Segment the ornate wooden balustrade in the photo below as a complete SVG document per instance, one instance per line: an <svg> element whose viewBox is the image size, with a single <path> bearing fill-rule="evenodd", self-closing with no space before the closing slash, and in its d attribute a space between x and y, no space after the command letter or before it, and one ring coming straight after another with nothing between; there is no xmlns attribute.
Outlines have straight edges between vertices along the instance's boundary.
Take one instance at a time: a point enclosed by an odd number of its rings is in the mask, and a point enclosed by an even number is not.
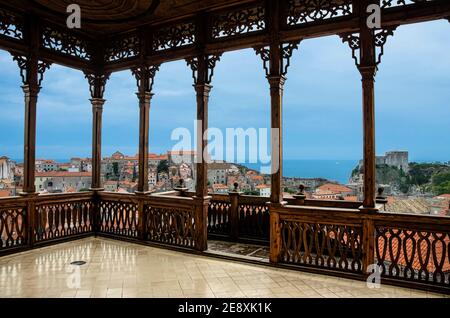
<svg viewBox="0 0 450 318"><path fill-rule="evenodd" d="M366 279L373 270L378 271L384 283L441 291L450 292L450 218L381 212L377 213L363 212L356 208L361 202L325 201L289 199L286 205L270 205L266 198L247 196L234 192L227 195L212 195L209 204L208 217L201 221L193 194L174 192L157 195L122 194L103 192L94 192L48 195L0 199L0 256L32 248L93 235L97 235L141 243L156 244L200 251L204 245L202 231L207 227L209 237L247 241L270 245L271 264L321 273L360 279Z"/></svg>
<svg viewBox="0 0 450 318"><path fill-rule="evenodd" d="M89 193L71 194L64 194L40 196L36 198L35 205L34 231L33 236L33 244L38 245L41 243L46 242L64 239L72 237L83 236L91 234L93 230L92 226L93 224L94 207L93 194Z"/></svg>
<svg viewBox="0 0 450 318"><path fill-rule="evenodd" d="M422 288L450 292L450 218L429 216L392 213L368 213L353 209L313 207L288 205L284 206L271 206L271 262L277 264L285 264L316 272L325 272L364 279L371 273L380 273L382 282L405 286Z"/></svg>

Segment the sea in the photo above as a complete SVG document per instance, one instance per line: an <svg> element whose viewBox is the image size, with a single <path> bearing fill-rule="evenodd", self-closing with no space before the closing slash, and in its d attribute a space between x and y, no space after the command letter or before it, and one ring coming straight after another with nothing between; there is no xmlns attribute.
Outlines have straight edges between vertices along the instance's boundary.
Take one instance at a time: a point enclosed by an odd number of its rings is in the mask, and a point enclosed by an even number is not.
<svg viewBox="0 0 450 318"><path fill-rule="evenodd" d="M286 177L309 178L324 178L331 181L335 181L344 184L348 184L352 172L359 162L358 160L283 160L283 176ZM266 166L259 164L249 164L241 164L247 167L261 172L265 172Z"/></svg>

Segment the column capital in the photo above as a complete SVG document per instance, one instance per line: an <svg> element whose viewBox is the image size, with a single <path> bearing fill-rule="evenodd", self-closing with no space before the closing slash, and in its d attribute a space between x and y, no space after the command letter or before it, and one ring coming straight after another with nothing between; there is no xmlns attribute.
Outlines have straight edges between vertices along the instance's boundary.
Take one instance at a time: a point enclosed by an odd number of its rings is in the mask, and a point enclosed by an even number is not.
<svg viewBox="0 0 450 318"><path fill-rule="evenodd" d="M362 79L365 80L375 80L375 78L378 68L376 65L366 65L368 66L363 65L359 65L358 68L359 71L362 76Z"/></svg>
<svg viewBox="0 0 450 318"><path fill-rule="evenodd" d="M92 105L93 109L95 109L102 110L104 105L106 101L106 100L102 98L91 98L90 101Z"/></svg>
<svg viewBox="0 0 450 318"><path fill-rule="evenodd" d="M213 87L212 85L208 84L194 84L193 86L198 94L202 94L209 97L210 94Z"/></svg>
<svg viewBox="0 0 450 318"><path fill-rule="evenodd" d="M278 88L283 89L284 86L287 79L286 76L282 75L268 75L267 78L271 88Z"/></svg>
<svg viewBox="0 0 450 318"><path fill-rule="evenodd" d="M144 106L149 105L150 101L154 95L155 94L149 91L145 91L143 92L137 92L136 94L140 102L140 106ZM145 105L141 104L143 103L147 104Z"/></svg>
<svg viewBox="0 0 450 318"><path fill-rule="evenodd" d="M26 85L22 85L21 87L26 97L37 97L39 94L41 87L39 86L31 86L27 84Z"/></svg>
<svg viewBox="0 0 450 318"><path fill-rule="evenodd" d="M92 99L103 99L104 92L105 90L106 84L110 76L110 73L93 73L85 72L85 78L88 80L89 86L90 91Z"/></svg>

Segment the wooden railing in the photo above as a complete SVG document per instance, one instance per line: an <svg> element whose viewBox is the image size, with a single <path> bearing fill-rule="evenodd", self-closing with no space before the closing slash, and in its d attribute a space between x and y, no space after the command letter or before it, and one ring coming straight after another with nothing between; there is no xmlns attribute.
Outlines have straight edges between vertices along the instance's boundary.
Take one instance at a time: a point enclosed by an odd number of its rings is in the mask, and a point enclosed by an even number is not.
<svg viewBox="0 0 450 318"><path fill-rule="evenodd" d="M136 239L178 246L188 248L196 248L198 244L196 240L198 236L196 231L199 227L195 227L195 204L193 198L165 194L163 195L144 195L122 194L103 192L99 192L99 233L104 234Z"/></svg>
<svg viewBox="0 0 450 318"><path fill-rule="evenodd" d="M375 240L374 245L376 264L381 267L382 276L385 281L394 282L406 286L433 286L450 292L450 218L446 217L419 216L404 214L380 213L372 216Z"/></svg>
<svg viewBox="0 0 450 318"><path fill-rule="evenodd" d="M351 209L327 208L285 205L287 206L271 206L271 226L270 259L273 264L285 264L304 268L315 272L330 271L337 275L366 278L371 274L380 274L382 281L394 284L450 292L450 218L392 213L369 213Z"/></svg>
<svg viewBox="0 0 450 318"><path fill-rule="evenodd" d="M450 218L381 212L377 213L364 212L356 208L360 203L350 203L306 200L299 205L298 200L288 200L287 205L272 205L267 203L267 198L247 196L236 193L225 195L213 195L209 203L208 216L198 213L200 204L191 194L174 192L157 195L122 194L103 192L87 192L83 193L19 197L0 199L0 255L16 252L35 247L93 235L107 236L111 238L176 246L182 248L204 250L206 237L204 229L208 227L208 236L213 237L255 242L270 245L270 260L272 264L292 267L322 273L364 279L378 267L383 281L392 284L450 292Z"/></svg>
<svg viewBox="0 0 450 318"><path fill-rule="evenodd" d="M242 195L237 192L233 192L228 195L213 194L210 203L208 213L208 233L209 237L226 238L237 240L250 241L256 243L268 244L269 240L270 223L269 208L267 204L268 198Z"/></svg>
<svg viewBox="0 0 450 318"><path fill-rule="evenodd" d="M16 250L26 246L28 241L27 220L27 202L20 198L2 198L0 201L0 252L7 252Z"/></svg>
<svg viewBox="0 0 450 318"><path fill-rule="evenodd" d="M94 201L92 191L83 193L48 195L4 198L0 199L0 255L14 252L48 243L80 237L92 234L93 230Z"/></svg>
<svg viewBox="0 0 450 318"><path fill-rule="evenodd" d="M231 192L228 194L212 194L208 214L208 233L211 238L226 238L268 245L270 237L270 216L268 203L269 198L255 196L243 195L238 192ZM336 208L337 207L348 209L358 209L362 204L361 202L310 200L308 199L300 201L298 199L285 199L289 205L298 205L316 207Z"/></svg>
<svg viewBox="0 0 450 318"><path fill-rule="evenodd" d="M85 193L49 195L36 197L35 204L34 233L33 244L37 244L54 240L66 239L71 237L89 234L93 232L93 223L94 207L93 194L89 192Z"/></svg>

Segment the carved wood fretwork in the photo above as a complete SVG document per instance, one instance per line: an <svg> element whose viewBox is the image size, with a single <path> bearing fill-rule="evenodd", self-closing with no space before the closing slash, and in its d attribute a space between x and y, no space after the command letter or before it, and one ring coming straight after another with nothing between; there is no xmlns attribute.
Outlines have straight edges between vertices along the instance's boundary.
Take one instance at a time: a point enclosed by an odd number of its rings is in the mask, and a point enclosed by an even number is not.
<svg viewBox="0 0 450 318"><path fill-rule="evenodd" d="M308 23L319 22L333 18L352 15L353 11L353 7L352 0L332 0L328 1L316 0L289 0L287 6L287 24L291 26L299 25Z"/></svg>
<svg viewBox="0 0 450 318"><path fill-rule="evenodd" d="M42 46L47 49L55 51L65 55L69 55L83 60L90 61L92 57L89 48L90 44L86 41L66 32L61 31L54 28L47 26L43 28L42 35Z"/></svg>
<svg viewBox="0 0 450 318"><path fill-rule="evenodd" d="M132 202L118 202L105 200L100 202L100 231L104 233L109 233L129 237L137 237L138 233L139 220L138 215L138 205Z"/></svg>
<svg viewBox="0 0 450 318"><path fill-rule="evenodd" d="M160 65L154 65L146 66L147 65L135 68L132 69L132 73L134 77L135 77L137 81L137 85L140 91L151 92L153 87L154 81L156 74L159 70Z"/></svg>
<svg viewBox="0 0 450 318"><path fill-rule="evenodd" d="M0 208L0 250L13 247L24 245L26 242L26 231L25 227L26 223L26 207L12 207L8 208L6 207L4 208Z"/></svg>
<svg viewBox="0 0 450 318"><path fill-rule="evenodd" d="M20 55L14 55L13 53L13 60L16 61L20 70L20 74L22 81L24 85L28 85L29 83L29 76L30 78L29 70L30 72L29 60L27 57ZM39 87L41 86L43 79L44 74L46 70L47 70L51 67L52 63L44 61L39 61L38 64L38 81L37 83Z"/></svg>
<svg viewBox="0 0 450 318"><path fill-rule="evenodd" d="M18 16L11 12L4 9L0 9L0 35L10 37L19 40L23 40L24 26L24 22L22 18Z"/></svg>
<svg viewBox="0 0 450 318"><path fill-rule="evenodd" d="M183 209L172 207L157 207L149 205L145 205L145 214L147 217L146 224L147 230L146 228L147 235L146 239L157 242L173 245L187 247L195 247L195 236L194 209Z"/></svg>
<svg viewBox="0 0 450 318"><path fill-rule="evenodd" d="M104 93L106 85L107 82L110 76L110 73L99 74L95 74L87 72L85 72L85 77L88 81L91 95L92 98L103 98Z"/></svg>
<svg viewBox="0 0 450 318"><path fill-rule="evenodd" d="M309 266L314 266L345 271L358 272L362 272L362 237L363 235L361 227L348 226L344 225L334 225L284 220L281 223L281 262Z"/></svg>
<svg viewBox="0 0 450 318"><path fill-rule="evenodd" d="M178 48L195 44L196 36L195 38L196 28L194 22L186 22L173 25L167 27L163 27L155 30L153 34L153 42L152 47L155 52Z"/></svg>
<svg viewBox="0 0 450 318"><path fill-rule="evenodd" d="M211 30L213 38L220 38L240 35L248 33L261 31L264 30L266 25L265 20L265 9L263 5L259 5L254 7L250 7L220 14L214 14L211 18L212 29Z"/></svg>
<svg viewBox="0 0 450 318"><path fill-rule="evenodd" d="M282 76L286 76L289 68L291 59L294 51L297 50L301 41L294 41L292 42L284 43L280 45L280 73ZM271 53L269 47L254 47L256 54L260 56L263 62L263 66L267 77L271 74L271 67L270 63L271 59Z"/></svg>
<svg viewBox="0 0 450 318"><path fill-rule="evenodd" d="M381 7L382 9L394 7L407 5L420 3L431 2L436 0L382 0L381 3Z"/></svg>
<svg viewBox="0 0 450 318"><path fill-rule="evenodd" d="M90 232L92 229L93 204L91 200L63 203L39 204L36 208L36 225L35 236L36 242L46 241Z"/></svg>
<svg viewBox="0 0 450 318"><path fill-rule="evenodd" d="M216 64L220 59L221 55L219 54L213 54L211 55L207 55L199 57L195 57L186 59L187 65L191 68L194 81L195 85L200 84L211 84L214 73L214 71ZM198 76L199 67L199 58L204 58L206 63L206 77L203 82L201 78L200 80Z"/></svg>
<svg viewBox="0 0 450 318"><path fill-rule="evenodd" d="M382 57L384 54L384 47L386 43L389 36L393 36L397 26L389 27L374 31L373 35L373 39L376 47L378 51L376 63L377 67L381 62ZM338 35L342 38L343 43L347 43L352 51L352 56L355 61L356 66L360 67L359 52L361 47L360 38L359 34L355 33L347 33Z"/></svg>
<svg viewBox="0 0 450 318"><path fill-rule="evenodd" d="M130 35L111 40L105 51L105 58L106 62L114 62L131 58L138 56L140 53L141 44L141 40L139 36L134 34Z"/></svg>
<svg viewBox="0 0 450 318"><path fill-rule="evenodd" d="M422 283L439 285L449 287L450 285L450 255L449 251L450 245L450 235L449 231L442 231L415 230L405 227L405 228L389 226L376 226L376 241L375 248L378 265L382 268L382 276L388 278L393 278L406 281L417 281Z"/></svg>
<svg viewBox="0 0 450 318"><path fill-rule="evenodd" d="M208 209L208 233L215 234L226 235L230 235L230 215L231 204L228 202L210 202Z"/></svg>

